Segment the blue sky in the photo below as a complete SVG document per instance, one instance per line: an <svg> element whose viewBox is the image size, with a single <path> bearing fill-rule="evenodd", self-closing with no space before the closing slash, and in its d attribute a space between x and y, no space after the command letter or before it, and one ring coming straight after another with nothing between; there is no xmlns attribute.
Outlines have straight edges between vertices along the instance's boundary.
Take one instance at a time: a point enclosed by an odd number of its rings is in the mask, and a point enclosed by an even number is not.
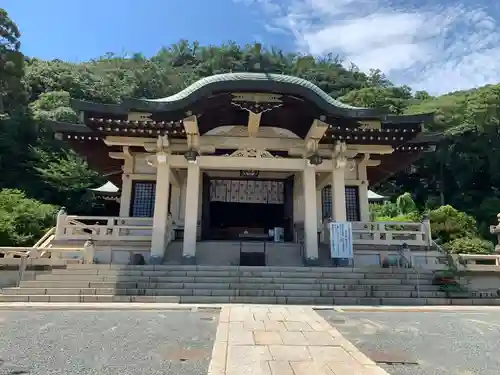
<svg viewBox="0 0 500 375"><path fill-rule="evenodd" d="M265 45L317 55L328 53L338 54L365 70L379 68L398 84L408 84L416 89L424 89L436 94L500 81L500 28L500 7L490 0L449 0L439 2L435 0L144 0L46 0L2 0L1 5L18 25L22 33L22 50L27 55L47 59L57 58L65 60L80 61L100 56L108 52L125 53L141 52L148 56L179 39L197 40L202 44L218 44L230 40L243 44L258 41Z"/></svg>

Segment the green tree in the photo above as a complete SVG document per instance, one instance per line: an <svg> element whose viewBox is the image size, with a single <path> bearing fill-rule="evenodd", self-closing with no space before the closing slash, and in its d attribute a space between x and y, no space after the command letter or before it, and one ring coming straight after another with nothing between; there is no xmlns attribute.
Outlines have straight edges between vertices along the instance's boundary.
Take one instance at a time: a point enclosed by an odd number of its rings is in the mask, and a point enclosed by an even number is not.
<svg viewBox="0 0 500 375"><path fill-rule="evenodd" d="M61 206L65 206L71 213L78 214L90 213L92 209L93 195L89 189L99 185L105 181L97 172L90 169L85 161L82 160L74 151L68 150L60 151L56 153L40 147L32 149L34 159L34 168L42 181L43 193L36 194L44 201Z"/></svg>
<svg viewBox="0 0 500 375"><path fill-rule="evenodd" d="M447 243L442 247L450 253L455 254L491 254L494 250L494 246L492 242L476 237L471 238L466 237L462 238L457 238Z"/></svg>
<svg viewBox="0 0 500 375"><path fill-rule="evenodd" d="M19 103L18 102L24 91L24 87L22 82L24 57L20 52L20 33L17 26L9 17L7 13L4 9L0 8L0 119L7 116Z"/></svg>
<svg viewBox="0 0 500 375"><path fill-rule="evenodd" d="M18 190L4 189L0 191L0 244L6 246L32 246L49 228L55 224L56 207L29 198L22 192Z"/></svg>
<svg viewBox="0 0 500 375"><path fill-rule="evenodd" d="M429 217L431 226L432 236L438 242L443 243L447 243L459 238L472 238L478 236L476 220L472 217L463 212L457 210L451 206L447 205L448 206L443 206L429 212Z"/></svg>

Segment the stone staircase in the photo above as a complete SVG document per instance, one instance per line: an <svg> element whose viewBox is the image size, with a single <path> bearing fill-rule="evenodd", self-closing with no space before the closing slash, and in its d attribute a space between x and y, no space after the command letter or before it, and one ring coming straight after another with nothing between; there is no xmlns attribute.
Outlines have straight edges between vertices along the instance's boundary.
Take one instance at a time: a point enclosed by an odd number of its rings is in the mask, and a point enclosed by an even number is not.
<svg viewBox="0 0 500 375"><path fill-rule="evenodd" d="M32 281L21 281L19 288L5 288L0 296L0 302L160 302L183 303L244 303L277 304L344 305L437 305L460 304L499 304L499 300L449 299L432 282L432 273L420 273L419 281L414 270L404 269L361 269L314 267L246 267L224 266L189 266L171 265L149 266L87 265L68 265L66 269L53 269L50 274L42 274Z"/></svg>
<svg viewBox="0 0 500 375"><path fill-rule="evenodd" d="M240 245L240 241L199 241L196 247L196 259L198 263L211 266L223 266L230 265L235 266L239 265ZM265 249L267 266L302 266L303 262L300 245L295 243L283 242L267 242ZM183 241L175 241L170 244L165 253L164 264L171 265L183 265L182 252ZM243 252L264 252L264 244L261 242L252 242L242 241L241 246Z"/></svg>

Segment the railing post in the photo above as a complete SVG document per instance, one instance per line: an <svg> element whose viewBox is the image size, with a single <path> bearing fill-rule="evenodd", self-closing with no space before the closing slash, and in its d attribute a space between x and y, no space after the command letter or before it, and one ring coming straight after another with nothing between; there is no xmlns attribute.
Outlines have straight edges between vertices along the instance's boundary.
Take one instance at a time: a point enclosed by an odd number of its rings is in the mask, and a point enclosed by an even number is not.
<svg viewBox="0 0 500 375"><path fill-rule="evenodd" d="M95 245L93 241L89 239L85 242L83 246L84 254L84 263L87 264L93 264L95 252Z"/></svg>
<svg viewBox="0 0 500 375"><path fill-rule="evenodd" d="M21 259L21 261L18 267L18 280L17 287L19 287L22 280L23 282L25 274L25 273L27 266L28 258L24 256L22 256Z"/></svg>
<svg viewBox="0 0 500 375"><path fill-rule="evenodd" d="M61 207L57 214L56 223L55 237L58 239L65 235L65 228L67 220L67 212L65 207Z"/></svg>
<svg viewBox="0 0 500 375"><path fill-rule="evenodd" d="M430 221L428 213L424 213L423 217L422 218L422 222L424 233L425 238L424 239L429 250L433 242L432 241L431 230Z"/></svg>

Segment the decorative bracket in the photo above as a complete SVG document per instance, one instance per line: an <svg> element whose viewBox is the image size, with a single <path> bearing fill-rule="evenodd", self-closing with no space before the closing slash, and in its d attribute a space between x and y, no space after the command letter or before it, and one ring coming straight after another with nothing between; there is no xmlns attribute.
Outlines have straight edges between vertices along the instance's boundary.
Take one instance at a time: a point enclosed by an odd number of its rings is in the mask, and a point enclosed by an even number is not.
<svg viewBox="0 0 500 375"><path fill-rule="evenodd" d="M144 148L149 152L154 152L156 155L150 155L146 157L147 164L156 167L160 163L167 163L167 158L170 153L170 143L167 135L158 136L155 144L151 143L144 144Z"/></svg>
<svg viewBox="0 0 500 375"><path fill-rule="evenodd" d="M231 154L227 154L224 156L235 157L240 157L259 158L277 158L267 150L261 150L253 148L246 148L244 149L236 150Z"/></svg>
<svg viewBox="0 0 500 375"><path fill-rule="evenodd" d="M189 150L195 150L199 152L200 146L200 135L197 121L197 117L195 115L191 115L183 120L183 123L186 135L188 147Z"/></svg>
<svg viewBox="0 0 500 375"><path fill-rule="evenodd" d="M332 159L334 162L334 168L338 169L347 167L347 158L346 154L347 150L347 146L345 142L343 142L337 141L334 150L332 157Z"/></svg>
<svg viewBox="0 0 500 375"><path fill-rule="evenodd" d="M148 121L152 121L152 119L150 118L152 115L152 113L140 112L130 112L129 114L128 112L127 120L130 121L143 121L147 122Z"/></svg>
<svg viewBox="0 0 500 375"><path fill-rule="evenodd" d="M274 109L282 106L281 95L274 94L256 93L233 93L232 95L233 97L232 104L242 109L255 114L260 114Z"/></svg>
<svg viewBox="0 0 500 375"><path fill-rule="evenodd" d="M157 138L156 145L156 152L159 153L168 153L170 144L169 140L167 135L162 135Z"/></svg>

